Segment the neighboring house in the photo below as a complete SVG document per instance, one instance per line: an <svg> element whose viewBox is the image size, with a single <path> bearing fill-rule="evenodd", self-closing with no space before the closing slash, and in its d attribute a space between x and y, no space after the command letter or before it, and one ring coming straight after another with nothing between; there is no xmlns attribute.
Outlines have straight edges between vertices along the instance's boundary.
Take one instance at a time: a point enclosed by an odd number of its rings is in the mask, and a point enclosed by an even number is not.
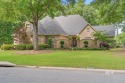
<svg viewBox="0 0 125 83"><path fill-rule="evenodd" d="M63 16L55 17L53 20L51 17L47 16L41 20L39 22L38 27L38 31L39 41L37 41L41 44L45 44L48 43L49 38L52 38L53 42L53 47L56 48L60 48L60 41L64 41L65 42L64 47L66 48L73 47L77 47L81 48L84 47L84 43L82 42L87 41L89 42L88 47L90 47L94 48L98 47L98 43L96 39L96 38L93 37L93 33L97 31L107 31L109 33L109 37L114 37L115 35L115 29L113 25L103 26L92 26L79 15L69 15L67 16ZM27 21L26 23L25 21L25 27L24 29L27 35L26 36L27 40L29 38L28 42L33 43L33 35L32 37L33 28L32 24ZM19 43L20 37L16 37L16 39L14 36L14 38L19 41L14 41L14 44L20 44L24 43L24 41L20 41ZM73 38L70 40L69 41L69 36ZM19 34L18 32L14 34ZM79 40L78 38L79 36Z"/></svg>

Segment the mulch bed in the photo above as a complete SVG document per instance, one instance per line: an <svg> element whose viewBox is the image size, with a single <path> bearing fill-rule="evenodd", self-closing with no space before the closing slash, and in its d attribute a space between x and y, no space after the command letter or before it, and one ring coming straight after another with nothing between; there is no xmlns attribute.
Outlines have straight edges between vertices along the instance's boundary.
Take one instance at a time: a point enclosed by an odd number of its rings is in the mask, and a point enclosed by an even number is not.
<svg viewBox="0 0 125 83"><path fill-rule="evenodd" d="M23 51L18 51L14 52L15 54L26 55L39 54L40 54L53 53L55 51L51 50L36 50L38 51L32 50L21 50Z"/></svg>

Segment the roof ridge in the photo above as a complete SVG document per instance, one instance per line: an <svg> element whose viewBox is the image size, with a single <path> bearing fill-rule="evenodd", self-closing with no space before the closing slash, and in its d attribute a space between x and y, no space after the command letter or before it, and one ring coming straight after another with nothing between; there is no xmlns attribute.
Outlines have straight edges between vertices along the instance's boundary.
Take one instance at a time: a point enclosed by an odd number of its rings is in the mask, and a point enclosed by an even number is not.
<svg viewBox="0 0 125 83"><path fill-rule="evenodd" d="M62 27L56 19L54 17L53 21L63 30L66 34L68 34Z"/></svg>

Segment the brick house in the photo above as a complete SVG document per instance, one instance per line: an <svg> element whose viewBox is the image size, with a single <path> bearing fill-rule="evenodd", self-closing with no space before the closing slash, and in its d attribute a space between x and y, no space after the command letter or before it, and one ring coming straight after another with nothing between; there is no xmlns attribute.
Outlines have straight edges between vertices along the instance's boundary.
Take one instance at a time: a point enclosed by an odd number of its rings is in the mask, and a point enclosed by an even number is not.
<svg viewBox="0 0 125 83"><path fill-rule="evenodd" d="M70 15L66 16L62 16L56 17L52 19L51 17L47 16L41 20L39 21L38 28L38 37L39 35L38 42L41 44L47 44L49 38L51 38L53 42L53 47L56 48L60 48L60 41L64 41L65 42L64 47L66 48L73 47L77 47L81 48L84 47L84 41L88 41L89 42L88 47L94 48L98 47L98 41L93 37L93 33L97 31L107 31L109 33L109 37L113 38L115 36L115 32L116 30L113 25L99 26L92 26L79 15ZM22 39L22 37L19 37L19 34L20 30L14 33L14 44L24 44L27 39L28 43L33 43L33 38L32 34L33 30L32 28L33 28L32 24L27 21L25 23L25 27L22 29L25 30L26 35L26 39ZM70 39L69 41L69 37L72 37L71 41Z"/></svg>

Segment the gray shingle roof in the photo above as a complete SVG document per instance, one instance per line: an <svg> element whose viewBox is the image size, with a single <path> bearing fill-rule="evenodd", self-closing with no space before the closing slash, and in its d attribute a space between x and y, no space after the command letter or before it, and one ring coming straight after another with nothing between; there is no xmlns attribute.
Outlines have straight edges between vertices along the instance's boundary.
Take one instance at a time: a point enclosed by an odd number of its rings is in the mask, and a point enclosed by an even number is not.
<svg viewBox="0 0 125 83"><path fill-rule="evenodd" d="M84 30L82 29L86 27L85 26L89 23L87 22L79 15L68 15L70 16L65 16L55 17L55 19L66 33L70 35L74 35L78 34L81 30Z"/></svg>
<svg viewBox="0 0 125 83"><path fill-rule="evenodd" d="M116 29L114 25L107 25L103 26L91 26L97 31L104 31L108 32L109 36L115 36L115 31Z"/></svg>
<svg viewBox="0 0 125 83"><path fill-rule="evenodd" d="M66 36L66 32L56 23L55 19L53 19L47 16L48 17L46 17L43 19L39 21L39 28L38 26L39 30L39 34L54 34L52 35L59 34L65 34Z"/></svg>
<svg viewBox="0 0 125 83"><path fill-rule="evenodd" d="M47 16L41 20L39 21L38 26L38 34L41 35L56 35L60 34L67 35L76 35L80 33L85 27L88 23L88 22L83 19L80 15L69 15L67 16L63 16L55 17L53 20L51 17ZM109 34L109 36L115 36L115 27L112 25L107 25L105 26L92 26L94 30L95 29L97 31L107 31Z"/></svg>
<svg viewBox="0 0 125 83"><path fill-rule="evenodd" d="M39 34L54 34L52 35L57 34L72 35L76 35L77 34L84 28L86 28L84 27L88 24L81 16L77 15L69 15L67 16L63 16L55 17L53 20L52 18L48 16L39 21L39 28L38 26L39 30Z"/></svg>

